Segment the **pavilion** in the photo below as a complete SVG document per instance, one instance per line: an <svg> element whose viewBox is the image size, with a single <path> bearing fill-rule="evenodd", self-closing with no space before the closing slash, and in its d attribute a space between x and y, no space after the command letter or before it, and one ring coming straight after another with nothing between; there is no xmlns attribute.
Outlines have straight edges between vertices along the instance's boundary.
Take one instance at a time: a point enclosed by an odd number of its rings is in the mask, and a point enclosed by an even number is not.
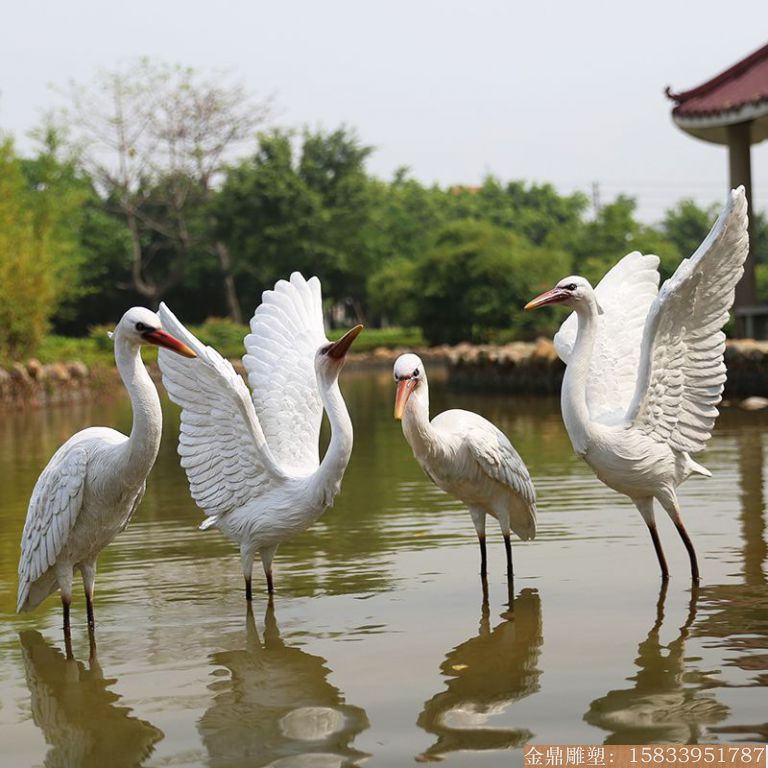
<svg viewBox="0 0 768 768"><path fill-rule="evenodd" d="M676 93L667 88L665 94L676 103L672 111L673 120L681 130L699 139L728 147L731 188L744 184L750 213L752 209L751 168L751 145L768 139L768 44L704 83L687 91ZM737 320L737 336L765 337L768 330L768 307L757 307L755 287L755 256L752 234L753 229L750 216L750 252L745 265L745 272L736 289L735 309Z"/></svg>

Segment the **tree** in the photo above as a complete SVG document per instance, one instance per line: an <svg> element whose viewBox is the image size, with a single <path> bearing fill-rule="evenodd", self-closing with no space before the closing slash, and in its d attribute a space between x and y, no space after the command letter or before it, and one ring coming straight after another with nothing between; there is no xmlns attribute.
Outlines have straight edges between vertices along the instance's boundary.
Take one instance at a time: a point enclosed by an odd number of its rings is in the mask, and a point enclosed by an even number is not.
<svg viewBox="0 0 768 768"><path fill-rule="evenodd" d="M220 234L232 252L242 300L255 305L262 290L294 269L317 275L323 280L324 294L337 302L350 301L359 317L365 312L363 304L371 255L364 236L370 223L372 192L364 167L370 148L362 145L354 133L342 128L329 133L304 131L299 145L293 132L278 130L260 135L258 151L254 157L231 168L214 206Z"/></svg>
<svg viewBox="0 0 768 768"><path fill-rule="evenodd" d="M586 277L594 285L626 254L634 250L659 256L661 263L660 269L663 279L671 275L682 258L676 244L665 237L664 233L635 221L634 214L636 203L631 197L620 195L613 202L602 207L594 221L588 222L577 231L569 249L574 253L574 271Z"/></svg>
<svg viewBox="0 0 768 768"><path fill-rule="evenodd" d="M565 252L536 246L520 235L484 222L462 221L449 224L437 236L435 246L418 261L415 267L415 279L419 288L415 310L416 319L429 343L457 343L461 341L504 341L539 330L542 322L549 326L549 318L543 321L521 311L525 303L544 286L550 285L570 270L570 259Z"/></svg>
<svg viewBox="0 0 768 768"><path fill-rule="evenodd" d="M22 162L14 153L12 143L7 140L0 143L0 355L16 358L32 353L62 302L78 290L81 259L78 239L81 205L86 189L77 177L72 164L60 158L54 133L46 137L47 142L33 160Z"/></svg>
<svg viewBox="0 0 768 768"><path fill-rule="evenodd" d="M71 106L64 116L74 130L84 166L107 204L121 213L129 230L131 246L130 285L153 305L184 278L192 251L201 245L217 259L230 314L235 319L241 319L229 253L223 241L210 238L210 205L216 183L232 153L253 137L257 128L268 116L268 105L251 101L240 84L226 84L220 77L205 79L189 68L155 64L142 60L125 71L102 72L92 83L85 85L71 83L67 91Z"/></svg>

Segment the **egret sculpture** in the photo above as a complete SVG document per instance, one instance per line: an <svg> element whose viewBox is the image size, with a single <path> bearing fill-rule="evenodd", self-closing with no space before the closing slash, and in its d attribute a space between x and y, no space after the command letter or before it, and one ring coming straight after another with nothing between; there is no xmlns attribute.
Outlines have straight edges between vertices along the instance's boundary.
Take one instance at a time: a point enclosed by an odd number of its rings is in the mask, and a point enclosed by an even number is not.
<svg viewBox="0 0 768 768"><path fill-rule="evenodd" d="M692 474L712 474L689 456L704 449L713 429L726 376L723 359L725 336L721 330L727 319L748 250L747 209L744 189L732 190L725 208L705 240L690 258L684 260L658 291L658 257L631 252L611 269L593 291L586 278L575 276L564 278L553 289L528 302L526 309L559 303L574 309L553 340L559 356L567 365L561 393L562 414L574 451L588 463L602 483L631 498L648 526L664 580L670 575L656 527L653 501L657 500L673 521L688 552L693 583L700 581L696 552L682 520L676 488Z"/></svg>
<svg viewBox="0 0 768 768"><path fill-rule="evenodd" d="M147 308L135 307L124 313L113 334L116 364L121 378L129 394L133 409L133 423L130 437L107 427L91 427L77 433L59 448L41 474L33 491L22 536L19 576L17 612L32 610L57 588L61 591L65 636L70 634L70 610L74 570L80 570L83 578L89 628L94 626L93 595L98 555L128 523L143 497L146 479L156 459L162 431L162 414L157 391L141 359L140 346L150 344L171 350L177 355L194 357L194 351L163 330L158 316Z"/></svg>
<svg viewBox="0 0 768 768"><path fill-rule="evenodd" d="M487 574L486 519L489 515L498 521L504 538L508 578L513 579L513 570L510 535L512 530L523 540L534 539L536 530L536 510L535 491L527 468L507 437L492 423L475 413L458 409L445 410L430 421L428 380L422 360L415 354L408 353L400 356L394 364L394 376L397 386L394 414L396 419L402 420L402 429L418 463L435 485L464 502L468 508L477 533L481 556L481 577L485 580Z"/></svg>
<svg viewBox="0 0 768 768"><path fill-rule="evenodd" d="M295 271L289 281L281 280L264 296L251 321L251 333L245 337L244 363L252 393L228 361L194 337L162 303L159 312L164 324L198 354L194 361L160 353L159 360L165 386L172 401L182 408L178 451L189 481L192 497L208 517L200 527L203 531L214 526L239 546L247 601L252 600L252 566L256 553L261 557L270 595L273 591L272 561L280 542L308 528L336 498L352 449L353 427L337 382L347 351L364 326L357 325L333 344L326 337L323 324L321 286L316 276L307 281ZM331 439L323 460L319 460L319 434L324 407L331 425Z"/></svg>

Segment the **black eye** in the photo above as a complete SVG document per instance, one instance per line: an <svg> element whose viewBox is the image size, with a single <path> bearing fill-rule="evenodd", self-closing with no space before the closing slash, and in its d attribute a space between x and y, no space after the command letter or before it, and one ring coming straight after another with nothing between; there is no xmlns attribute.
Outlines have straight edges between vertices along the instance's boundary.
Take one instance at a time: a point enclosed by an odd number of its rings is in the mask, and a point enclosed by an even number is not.
<svg viewBox="0 0 768 768"><path fill-rule="evenodd" d="M147 326L143 323L142 322L138 322L135 327L138 332L143 332L149 330Z"/></svg>
<svg viewBox="0 0 768 768"><path fill-rule="evenodd" d="M565 286L566 290L571 291L575 291L577 288L576 284L572 283Z"/></svg>
<svg viewBox="0 0 768 768"><path fill-rule="evenodd" d="M415 378L419 376L419 368L415 369L413 373L413 377Z"/></svg>
<svg viewBox="0 0 768 768"><path fill-rule="evenodd" d="M331 348L334 345L330 344L321 349L321 354L327 354L327 353Z"/></svg>

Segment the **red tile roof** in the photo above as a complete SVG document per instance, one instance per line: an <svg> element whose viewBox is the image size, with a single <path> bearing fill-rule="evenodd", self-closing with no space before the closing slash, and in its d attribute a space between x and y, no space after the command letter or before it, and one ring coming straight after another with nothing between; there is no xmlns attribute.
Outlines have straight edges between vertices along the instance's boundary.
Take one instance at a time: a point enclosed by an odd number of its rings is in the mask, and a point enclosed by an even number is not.
<svg viewBox="0 0 768 768"><path fill-rule="evenodd" d="M673 109L673 117L680 118L713 117L723 113L733 112L748 106L754 106L768 101L768 44L706 82L690 90L674 94L668 87L665 94L678 103Z"/></svg>

